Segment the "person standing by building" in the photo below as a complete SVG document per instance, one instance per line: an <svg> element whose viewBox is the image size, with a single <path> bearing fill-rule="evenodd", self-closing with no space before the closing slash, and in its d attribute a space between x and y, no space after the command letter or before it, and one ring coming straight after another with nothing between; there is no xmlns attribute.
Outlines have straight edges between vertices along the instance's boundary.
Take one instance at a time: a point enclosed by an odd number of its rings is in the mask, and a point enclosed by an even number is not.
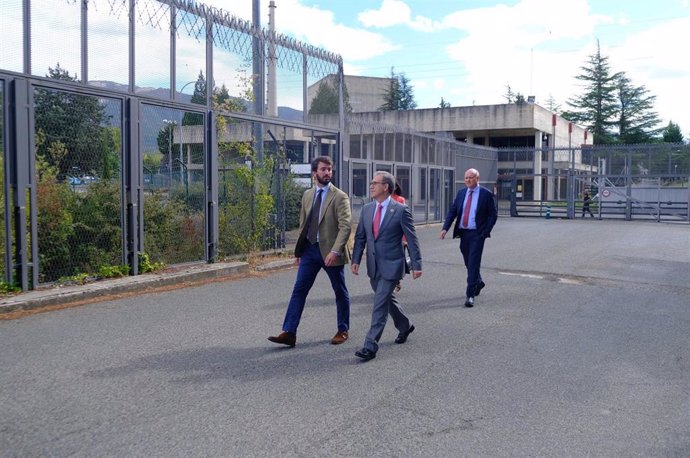
<svg viewBox="0 0 690 458"><path fill-rule="evenodd" d="M590 209L591 198L589 193L586 189L584 192L583 198L582 217L583 218L585 217L585 213L588 212L593 219L594 216Z"/></svg>
<svg viewBox="0 0 690 458"><path fill-rule="evenodd" d="M497 211L493 193L485 187L479 186L479 173L475 168L470 168L465 172L464 179L467 188L459 190L454 201L450 207L441 231L440 238L444 239L452 223L456 220L453 232L453 238L460 238L460 248L467 271L467 281L465 307L473 307L475 298L486 285L482 279L480 269L485 239L490 237L491 232L497 220Z"/></svg>
<svg viewBox="0 0 690 458"><path fill-rule="evenodd" d="M394 293L396 285L403 275L405 268L405 257L401 240L406 237L410 253L413 279L419 278L422 274L422 259L412 215L408 207L390 198L395 186L395 178L389 172L377 172L370 184L370 196L375 200L363 207L356 232L351 269L354 275L358 275L361 261L366 247L366 259L367 271L374 294L374 302L370 329L365 338L363 347L354 354L365 361L375 358L378 350L378 344L385 326L388 314L392 317L395 326L399 333L394 342L402 345L415 329L399 305Z"/></svg>
<svg viewBox="0 0 690 458"><path fill-rule="evenodd" d="M298 267L297 276L282 327L280 335L267 337L269 341L291 347L295 347L297 330L308 294L320 270L324 269L329 277L335 296L337 311L337 331L330 341L333 345L341 344L348 339L350 307L350 299L344 276L344 265L350 261L350 255L347 245L351 231L351 214L349 198L346 194L331 183L333 168L332 160L326 156L321 156L314 159L310 165L315 185L303 193L300 214L300 234L295 249L295 262Z"/></svg>
<svg viewBox="0 0 690 458"><path fill-rule="evenodd" d="M391 196L392 199L401 204L406 205L406 200L402 194L402 189L396 177L395 182L395 186L393 194ZM400 291L402 287L401 283L402 279L396 284L395 290L396 293ZM402 239L403 246L405 252L406 248L407 242L404 235Z"/></svg>

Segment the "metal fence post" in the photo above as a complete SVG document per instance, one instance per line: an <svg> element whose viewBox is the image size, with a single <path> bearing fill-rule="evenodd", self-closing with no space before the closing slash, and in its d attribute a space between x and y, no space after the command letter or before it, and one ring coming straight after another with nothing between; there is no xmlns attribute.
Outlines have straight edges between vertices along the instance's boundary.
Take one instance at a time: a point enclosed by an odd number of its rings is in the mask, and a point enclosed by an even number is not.
<svg viewBox="0 0 690 458"><path fill-rule="evenodd" d="M690 175L688 175L687 177L686 175L687 191L687 195L688 199L687 204L686 221L690 224Z"/></svg>
<svg viewBox="0 0 690 458"><path fill-rule="evenodd" d="M205 208L206 224L206 262L215 262L218 252L219 233L218 224L218 153L217 128L216 117L214 110L207 110L206 133L205 137L206 169L206 204Z"/></svg>
<svg viewBox="0 0 690 458"><path fill-rule="evenodd" d="M125 102L124 137L124 162L123 177L125 193L125 217L121 219L124 225L123 232L126 262L130 267L132 275L138 275L139 255L143 250L143 209L141 191L143 177L140 176L139 165L139 104L137 98L127 98Z"/></svg>
<svg viewBox="0 0 690 458"><path fill-rule="evenodd" d="M36 214L36 196L33 181L32 153L33 149L32 122L33 124L31 88L27 80L21 79L11 80L9 95L10 118L8 120L10 127L9 157L12 161L8 165L11 169L10 173L12 192L13 206L12 217L14 225L14 263L7 268L14 270L14 281L25 291L29 290L31 286L35 288L38 281L38 268L37 243L28 244L27 230L31 230L31 240L37 241ZM27 204L30 209L30 227L27 229ZM29 280L29 270L33 266L32 279L32 285ZM29 190L29 198L27 203L27 190ZM32 254L30 258L29 254L30 247Z"/></svg>

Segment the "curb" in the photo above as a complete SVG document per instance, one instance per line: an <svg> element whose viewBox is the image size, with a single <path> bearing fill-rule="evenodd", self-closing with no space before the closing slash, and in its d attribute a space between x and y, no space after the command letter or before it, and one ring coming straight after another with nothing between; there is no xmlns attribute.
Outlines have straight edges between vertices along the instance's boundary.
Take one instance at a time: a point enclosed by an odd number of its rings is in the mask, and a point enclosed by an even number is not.
<svg viewBox="0 0 690 458"><path fill-rule="evenodd" d="M173 272L150 273L134 276L99 281L82 285L64 286L35 290L8 297L0 300L0 316L4 313L23 310L30 310L50 306L64 305L116 294L135 292L141 292L151 289L185 283L224 277L236 274L248 273L250 269L249 264L245 262L233 262L195 265ZM281 267L272 267L276 269Z"/></svg>

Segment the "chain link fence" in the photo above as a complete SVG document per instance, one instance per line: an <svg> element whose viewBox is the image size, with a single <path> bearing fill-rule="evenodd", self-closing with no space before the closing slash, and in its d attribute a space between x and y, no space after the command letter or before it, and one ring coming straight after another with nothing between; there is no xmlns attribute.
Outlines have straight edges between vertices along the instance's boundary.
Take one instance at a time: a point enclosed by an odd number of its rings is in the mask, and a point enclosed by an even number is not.
<svg viewBox="0 0 690 458"><path fill-rule="evenodd" d="M643 145L598 145L579 148L549 149L498 149L499 169L497 188L500 212L504 215L572 218L590 215L587 206L594 217L603 218L690 222L688 207L690 203L690 145L680 144L647 144ZM585 208L585 193L589 194L592 200ZM539 174L535 165L542 166Z"/></svg>
<svg viewBox="0 0 690 458"><path fill-rule="evenodd" d="M290 176L290 161L307 162L316 152L339 156L338 129L324 128L306 123L306 87L329 75L342 75L342 57L253 24L197 2L170 0L49 0L28 3L12 0L0 4L3 44L0 54L0 129L2 152L2 263L3 284L14 284L26 290L52 282L81 282L92 278L136 274L164 265L217 260L285 246L286 232L297 227L296 216L303 188ZM264 75L274 75L272 99L266 100ZM277 105L277 111L267 118L264 107Z"/></svg>
<svg viewBox="0 0 690 458"><path fill-rule="evenodd" d="M121 168L122 146L120 141L122 110L121 101L71 93L50 88L38 87L33 90L35 125L35 170L36 174L38 225L39 282L50 282L82 274L98 274L123 265L122 249L123 245L121 187Z"/></svg>

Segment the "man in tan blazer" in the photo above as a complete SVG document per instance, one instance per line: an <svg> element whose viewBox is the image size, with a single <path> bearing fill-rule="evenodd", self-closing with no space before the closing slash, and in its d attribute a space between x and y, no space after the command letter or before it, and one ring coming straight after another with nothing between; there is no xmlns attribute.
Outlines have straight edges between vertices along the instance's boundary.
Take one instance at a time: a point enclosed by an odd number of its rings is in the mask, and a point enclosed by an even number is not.
<svg viewBox="0 0 690 458"><path fill-rule="evenodd" d="M311 167L314 186L303 193L300 215L300 235L295 248L295 262L298 266L297 276L280 335L267 337L269 341L293 347L296 343L296 333L308 294L319 271L323 268L328 275L335 294L337 310L337 332L330 341L334 345L343 343L348 339L350 302L349 293L345 282L344 267L350 260L348 245L351 229L351 214L349 198L346 194L331 183L333 168L332 160L325 155L312 160Z"/></svg>

